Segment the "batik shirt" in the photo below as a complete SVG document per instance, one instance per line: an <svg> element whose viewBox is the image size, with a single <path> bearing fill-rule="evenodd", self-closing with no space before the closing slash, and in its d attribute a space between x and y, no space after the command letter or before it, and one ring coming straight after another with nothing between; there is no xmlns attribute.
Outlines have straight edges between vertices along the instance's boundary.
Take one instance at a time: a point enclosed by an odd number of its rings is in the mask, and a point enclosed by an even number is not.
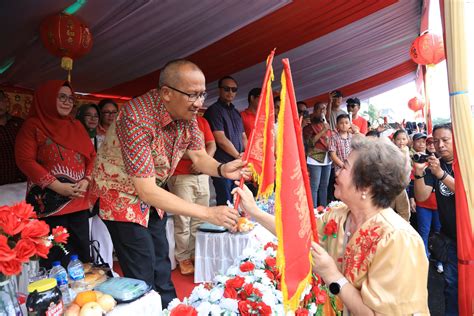
<svg viewBox="0 0 474 316"><path fill-rule="evenodd" d="M387 315L429 315L427 286L428 270L428 264L422 239L410 225L390 208L385 209L370 218L351 236L345 235L345 226L350 212L346 205L342 203L323 216L318 222L318 232L321 245L336 262L338 268L355 288L359 290L363 303L377 313ZM325 235L325 224L335 228L336 234Z"/></svg>
<svg viewBox="0 0 474 316"><path fill-rule="evenodd" d="M150 205L141 201L130 177L146 178L155 176L157 186L163 186L173 173L178 163L186 150L199 150L204 148L202 137L196 119L190 121L182 120L173 120L158 96L158 91L154 89L139 97L131 100L122 107L115 122L109 128L104 141L98 152L93 175L93 193L100 198L100 217L105 220L131 222L147 227L149 217Z"/></svg>

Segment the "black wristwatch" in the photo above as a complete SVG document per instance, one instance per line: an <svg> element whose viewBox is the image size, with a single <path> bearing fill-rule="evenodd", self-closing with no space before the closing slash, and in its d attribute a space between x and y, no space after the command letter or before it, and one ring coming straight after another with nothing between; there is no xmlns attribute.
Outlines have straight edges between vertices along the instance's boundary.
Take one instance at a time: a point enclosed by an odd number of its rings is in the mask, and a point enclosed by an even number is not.
<svg viewBox="0 0 474 316"><path fill-rule="evenodd" d="M348 282L348 280L344 277L342 278L329 284L329 289L330 293L334 295L338 295L340 292L343 286L347 284Z"/></svg>

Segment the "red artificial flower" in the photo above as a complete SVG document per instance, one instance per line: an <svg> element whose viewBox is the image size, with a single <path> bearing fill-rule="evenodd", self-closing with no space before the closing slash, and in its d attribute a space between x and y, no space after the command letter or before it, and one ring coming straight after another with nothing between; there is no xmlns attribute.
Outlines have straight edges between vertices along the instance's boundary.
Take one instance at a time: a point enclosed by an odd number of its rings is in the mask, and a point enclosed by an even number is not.
<svg viewBox="0 0 474 316"><path fill-rule="evenodd" d="M12 260L0 262L0 273L4 275L9 276L16 275L20 273L22 269L22 264L19 260L13 259Z"/></svg>
<svg viewBox="0 0 474 316"><path fill-rule="evenodd" d="M320 214L324 213L325 207L320 205L320 207L319 205L316 209L319 214Z"/></svg>
<svg viewBox="0 0 474 316"><path fill-rule="evenodd" d="M309 316L309 310L302 307L300 307L296 310L295 315L296 316Z"/></svg>
<svg viewBox="0 0 474 316"><path fill-rule="evenodd" d="M170 316L197 316L198 314L194 307L184 304L179 304L171 311Z"/></svg>
<svg viewBox="0 0 474 316"><path fill-rule="evenodd" d="M10 248L8 244L8 239L6 236L2 235L0 235L0 262L9 261L15 258L17 256L16 255L15 251Z"/></svg>
<svg viewBox="0 0 474 316"><path fill-rule="evenodd" d="M56 243L63 243L63 244L67 243L67 242L69 235L67 229L61 226L58 226L52 229L52 234Z"/></svg>
<svg viewBox="0 0 474 316"><path fill-rule="evenodd" d="M320 290L320 291L316 293L316 303L319 304L324 304L327 300L327 292L323 290Z"/></svg>
<svg viewBox="0 0 474 316"><path fill-rule="evenodd" d="M35 242L36 250L36 255L38 256L46 259L52 246L52 244L48 241L45 239L39 239L39 238L34 241L33 240L31 241Z"/></svg>
<svg viewBox="0 0 474 316"><path fill-rule="evenodd" d="M243 300L238 302L238 308L241 316L248 316L252 315L252 310L253 302Z"/></svg>
<svg viewBox="0 0 474 316"><path fill-rule="evenodd" d="M50 229L49 225L45 222L40 220L31 220L25 227L21 233L21 237L23 238L27 238L31 239L37 243L40 241L35 241L36 239L46 237L49 233Z"/></svg>
<svg viewBox="0 0 474 316"><path fill-rule="evenodd" d="M225 287L223 296L224 298L237 299L238 297L237 290L236 292L235 288L229 287Z"/></svg>
<svg viewBox="0 0 474 316"><path fill-rule="evenodd" d="M266 249L271 248L274 250L277 250L278 246L277 248L277 245L271 242L269 242L264 246L264 250L268 250Z"/></svg>
<svg viewBox="0 0 474 316"><path fill-rule="evenodd" d="M268 267L272 268L272 269L276 267L276 258L269 256L265 259L265 263Z"/></svg>
<svg viewBox="0 0 474 316"><path fill-rule="evenodd" d="M30 258L36 254L36 248L35 243L28 239L21 239L16 245L14 249L16 252L16 260L20 261L21 263L28 262Z"/></svg>
<svg viewBox="0 0 474 316"><path fill-rule="evenodd" d="M20 218L24 220L27 220L33 218L37 218L37 216L32 205L29 204L24 201L21 202L14 205L10 208L13 213Z"/></svg>
<svg viewBox="0 0 474 316"><path fill-rule="evenodd" d="M245 262L240 265L240 270L243 272L249 272L254 270L255 266L252 262L248 261Z"/></svg>
<svg viewBox="0 0 474 316"><path fill-rule="evenodd" d="M275 277L273 273L269 270L266 270L264 271L268 278L273 281L274 279L275 281Z"/></svg>
<svg viewBox="0 0 474 316"><path fill-rule="evenodd" d="M0 214L0 227L6 235L14 236L22 231L25 226L25 223L18 217L10 211L5 211L3 210Z"/></svg>
<svg viewBox="0 0 474 316"><path fill-rule="evenodd" d="M254 288L252 284L245 284L243 288L240 292L239 295L240 299L245 300L247 300L251 295L261 298L262 296L262 294L258 289Z"/></svg>
<svg viewBox="0 0 474 316"><path fill-rule="evenodd" d="M334 219L331 219L330 221L325 224L324 229L324 234L327 236L331 236L335 237L337 232L337 224Z"/></svg>
<svg viewBox="0 0 474 316"><path fill-rule="evenodd" d="M231 287L235 289L241 288L245 282L245 280L244 278L239 276L235 276L234 278L230 279L227 280L225 286L227 287Z"/></svg>
<svg viewBox="0 0 474 316"><path fill-rule="evenodd" d="M263 302L260 302L256 303L256 308L258 311L259 312L258 315L264 316L268 316L272 314L272 310L271 310L270 306L269 306L262 301Z"/></svg>

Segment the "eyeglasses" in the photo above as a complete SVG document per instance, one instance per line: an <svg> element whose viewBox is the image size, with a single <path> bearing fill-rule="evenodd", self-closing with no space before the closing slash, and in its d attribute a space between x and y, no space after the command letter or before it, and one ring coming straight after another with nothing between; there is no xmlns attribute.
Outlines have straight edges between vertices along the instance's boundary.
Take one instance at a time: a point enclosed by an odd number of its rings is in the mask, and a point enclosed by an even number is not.
<svg viewBox="0 0 474 316"><path fill-rule="evenodd" d="M86 114L85 114L82 116L93 119L98 119L99 117L98 115Z"/></svg>
<svg viewBox="0 0 474 316"><path fill-rule="evenodd" d="M196 102L199 99L203 101L205 100L207 96L207 92L202 92L198 94L197 93L191 94L185 92L173 87L172 87L168 85L165 86L188 97L188 101L192 103Z"/></svg>
<svg viewBox="0 0 474 316"><path fill-rule="evenodd" d="M59 93L58 95L58 99L64 104L68 101L70 102L68 103L74 104L75 100L75 99L73 95L68 95L63 93Z"/></svg>
<svg viewBox="0 0 474 316"><path fill-rule="evenodd" d="M102 111L101 114L106 115L115 115L119 112L115 111Z"/></svg>
<svg viewBox="0 0 474 316"><path fill-rule="evenodd" d="M231 92L236 93L238 91L238 87L233 87L223 86L219 88L223 89L226 92L228 92L233 91Z"/></svg>

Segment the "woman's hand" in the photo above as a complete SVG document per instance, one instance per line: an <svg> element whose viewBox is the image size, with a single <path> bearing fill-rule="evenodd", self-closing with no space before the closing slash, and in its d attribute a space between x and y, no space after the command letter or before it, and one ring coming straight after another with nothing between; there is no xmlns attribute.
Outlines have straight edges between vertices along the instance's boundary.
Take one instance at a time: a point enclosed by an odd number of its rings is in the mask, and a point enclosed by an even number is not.
<svg viewBox="0 0 474 316"><path fill-rule="evenodd" d="M81 191L86 192L89 185L89 181L85 179L82 179L74 185L76 189L77 189Z"/></svg>
<svg viewBox="0 0 474 316"><path fill-rule="evenodd" d="M334 260L327 252L327 251L315 242L312 242L311 249L313 260L313 272L320 275L322 277L326 284L333 282L339 279L343 276L339 271Z"/></svg>
<svg viewBox="0 0 474 316"><path fill-rule="evenodd" d="M252 192L250 191L246 185L243 185L243 189L239 188L239 182L235 180L235 185L236 183L237 187L233 189L231 193L233 194L235 199L236 194L238 194L241 198L239 206L243 209L242 210L251 216L254 217L261 211L258 207L253 196Z"/></svg>
<svg viewBox="0 0 474 316"><path fill-rule="evenodd" d="M65 196L71 198L83 197L86 190L82 190L82 189L77 187L77 184L66 183L62 183L57 180L56 181L52 183L49 187L54 191L63 196Z"/></svg>

